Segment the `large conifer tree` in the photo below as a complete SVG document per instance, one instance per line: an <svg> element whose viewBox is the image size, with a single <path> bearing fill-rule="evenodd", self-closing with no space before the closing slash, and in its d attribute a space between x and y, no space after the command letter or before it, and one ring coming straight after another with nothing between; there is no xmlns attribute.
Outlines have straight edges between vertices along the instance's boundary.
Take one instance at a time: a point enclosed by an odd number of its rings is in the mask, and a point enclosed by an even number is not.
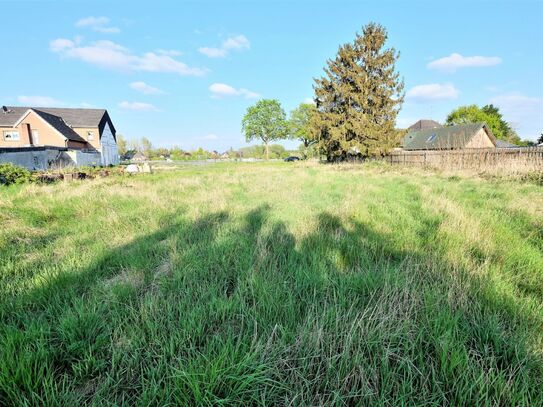
<svg viewBox="0 0 543 407"><path fill-rule="evenodd" d="M404 83L395 69L395 63L399 56L394 48L383 49L388 36L386 29L379 24L371 23L363 27L362 35L358 34L353 42L341 45L335 58L327 61L324 77L315 80L314 88L317 111L312 121L312 129L318 141L318 147L329 161L343 160L351 156L363 157L382 156L395 145L397 134L394 129L396 117L402 105Z"/></svg>

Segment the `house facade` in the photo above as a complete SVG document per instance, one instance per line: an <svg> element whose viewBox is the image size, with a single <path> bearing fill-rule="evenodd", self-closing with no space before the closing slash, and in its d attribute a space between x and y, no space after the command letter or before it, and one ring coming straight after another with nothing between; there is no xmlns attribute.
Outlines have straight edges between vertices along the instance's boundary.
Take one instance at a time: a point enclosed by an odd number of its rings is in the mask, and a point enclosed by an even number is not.
<svg viewBox="0 0 543 407"><path fill-rule="evenodd" d="M10 107L4 106L0 112L0 148L8 148L12 149L34 147L61 147L73 150L91 151L100 152L102 165L114 165L119 163L119 156L116 141L115 129L107 111L103 109L40 108L28 107Z"/></svg>

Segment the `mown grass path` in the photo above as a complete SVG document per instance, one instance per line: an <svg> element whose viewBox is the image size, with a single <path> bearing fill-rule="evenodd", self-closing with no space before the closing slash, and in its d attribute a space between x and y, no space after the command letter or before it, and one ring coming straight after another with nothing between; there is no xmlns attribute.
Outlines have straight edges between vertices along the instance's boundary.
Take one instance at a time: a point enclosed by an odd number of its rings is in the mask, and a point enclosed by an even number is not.
<svg viewBox="0 0 543 407"><path fill-rule="evenodd" d="M0 405L400 405L543 405L543 187L441 175L423 171L372 166L337 166L275 163L271 164L219 164L200 168L188 167L141 177L113 178L47 186L29 186L0 189Z"/></svg>

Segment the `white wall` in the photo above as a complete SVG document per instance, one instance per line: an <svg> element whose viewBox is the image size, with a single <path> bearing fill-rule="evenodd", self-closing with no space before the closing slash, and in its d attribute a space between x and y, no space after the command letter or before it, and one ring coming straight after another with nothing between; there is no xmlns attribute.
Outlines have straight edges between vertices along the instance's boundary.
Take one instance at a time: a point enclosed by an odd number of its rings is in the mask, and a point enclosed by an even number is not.
<svg viewBox="0 0 543 407"><path fill-rule="evenodd" d="M113 136L112 132L110 128L109 123L106 122L105 126L102 133L100 141L101 143L102 165L115 165L119 164L119 156L116 142Z"/></svg>
<svg viewBox="0 0 543 407"><path fill-rule="evenodd" d="M84 152L77 150L71 150L66 152L66 153L72 160L76 166L97 166L101 165L102 157L100 153L96 152Z"/></svg>

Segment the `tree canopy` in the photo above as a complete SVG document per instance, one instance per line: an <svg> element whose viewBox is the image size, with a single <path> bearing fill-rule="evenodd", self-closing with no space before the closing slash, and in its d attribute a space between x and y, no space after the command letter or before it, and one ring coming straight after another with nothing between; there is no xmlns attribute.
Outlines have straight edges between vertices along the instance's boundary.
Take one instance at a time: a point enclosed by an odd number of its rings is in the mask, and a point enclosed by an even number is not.
<svg viewBox="0 0 543 407"><path fill-rule="evenodd" d="M310 124L313 116L316 112L316 106L311 103L301 103L298 107L291 111L289 120L290 134L291 138L299 139L306 148L312 145L317 141L311 129Z"/></svg>
<svg viewBox="0 0 543 407"><path fill-rule="evenodd" d="M454 110L447 116L446 123L447 126L470 123L485 122L490 128L492 132L497 139L516 144L520 144L520 138L512 128L509 123L504 120L499 108L491 104L490 105L486 105L481 108L476 105L471 105L461 106Z"/></svg>
<svg viewBox="0 0 543 407"><path fill-rule="evenodd" d="M279 101L274 99L262 99L248 109L242 120L242 129L247 141L258 139L262 141L265 147L266 153L266 159L269 159L269 143L272 141L286 138L288 134L288 124L285 113Z"/></svg>
<svg viewBox="0 0 543 407"><path fill-rule="evenodd" d="M396 142L395 121L404 99L403 91L404 83L394 68L399 55L394 48L384 49L388 36L386 29L382 25L371 23L363 27L362 35L357 34L353 42L342 45L334 59L328 60L325 69L325 76L315 80L316 112L312 120L312 127L320 151L331 161L342 160L350 156L366 157L384 155Z"/></svg>

